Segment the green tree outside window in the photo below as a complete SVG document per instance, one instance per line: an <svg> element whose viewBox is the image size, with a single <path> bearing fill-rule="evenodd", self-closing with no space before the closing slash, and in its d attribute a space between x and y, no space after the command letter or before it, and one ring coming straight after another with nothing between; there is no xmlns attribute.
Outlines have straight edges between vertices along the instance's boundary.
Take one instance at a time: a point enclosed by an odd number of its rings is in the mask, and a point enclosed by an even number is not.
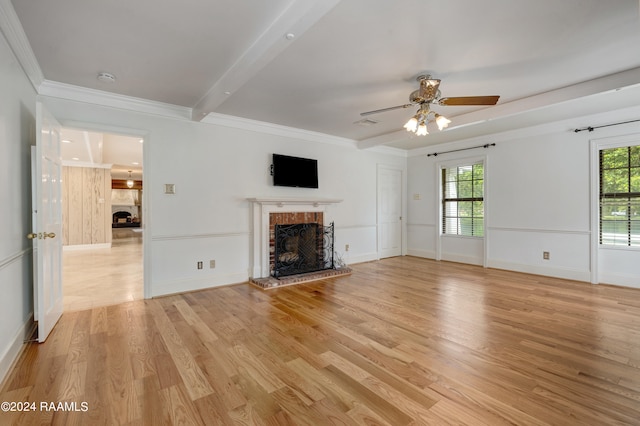
<svg viewBox="0 0 640 426"><path fill-rule="evenodd" d="M640 145L634 146L606 149L600 151L600 210L599 214L600 220L599 239L601 245L629 246L640 247Z"/></svg>
<svg viewBox="0 0 640 426"><path fill-rule="evenodd" d="M479 237L484 237L484 164L479 163L442 169L442 209L443 213L442 228L443 234Z"/></svg>

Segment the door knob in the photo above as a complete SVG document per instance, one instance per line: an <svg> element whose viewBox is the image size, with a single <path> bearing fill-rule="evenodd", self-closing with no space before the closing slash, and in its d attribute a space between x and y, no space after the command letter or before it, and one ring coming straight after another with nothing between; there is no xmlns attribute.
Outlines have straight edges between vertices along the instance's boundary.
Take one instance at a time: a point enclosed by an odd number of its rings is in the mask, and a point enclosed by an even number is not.
<svg viewBox="0 0 640 426"><path fill-rule="evenodd" d="M25 236L29 239L34 239L38 238L38 234L36 233L30 233Z"/></svg>
<svg viewBox="0 0 640 426"><path fill-rule="evenodd" d="M44 239L49 238L55 238L56 234L52 232L50 233L45 233L47 232L43 233L43 237Z"/></svg>

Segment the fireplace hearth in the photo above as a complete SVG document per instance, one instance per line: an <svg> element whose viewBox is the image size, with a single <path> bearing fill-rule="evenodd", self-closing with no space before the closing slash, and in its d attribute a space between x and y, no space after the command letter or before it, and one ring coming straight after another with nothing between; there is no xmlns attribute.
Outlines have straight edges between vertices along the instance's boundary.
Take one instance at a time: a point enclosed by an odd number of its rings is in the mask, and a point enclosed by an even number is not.
<svg viewBox="0 0 640 426"><path fill-rule="evenodd" d="M278 278L330 269L334 269L334 225L324 226L318 223L298 223L282 225L275 223L274 239L273 277Z"/></svg>

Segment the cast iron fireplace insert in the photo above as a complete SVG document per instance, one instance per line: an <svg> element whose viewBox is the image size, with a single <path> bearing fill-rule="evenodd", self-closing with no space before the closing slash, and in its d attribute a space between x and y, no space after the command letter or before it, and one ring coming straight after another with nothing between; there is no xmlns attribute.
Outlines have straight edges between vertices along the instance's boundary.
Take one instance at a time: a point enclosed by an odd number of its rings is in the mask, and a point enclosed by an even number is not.
<svg viewBox="0 0 640 426"><path fill-rule="evenodd" d="M330 269L334 269L334 223L326 226L316 223L300 223L285 225L275 225L274 246L274 267L273 276L276 278Z"/></svg>

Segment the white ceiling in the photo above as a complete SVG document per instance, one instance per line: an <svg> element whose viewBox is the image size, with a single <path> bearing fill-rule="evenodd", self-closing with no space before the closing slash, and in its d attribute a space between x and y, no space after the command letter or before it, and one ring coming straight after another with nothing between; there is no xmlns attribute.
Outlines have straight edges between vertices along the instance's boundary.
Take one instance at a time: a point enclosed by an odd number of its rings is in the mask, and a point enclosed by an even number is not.
<svg viewBox="0 0 640 426"><path fill-rule="evenodd" d="M382 145L409 149L546 121L554 105L563 104L563 116L601 111L604 105L638 104L640 80L640 19L639 0L455 0L451 1L421 0L184 0L180 2L153 0L56 0L11 0L46 82L57 82L191 108L195 121L207 116L230 115L357 140L361 148ZM453 120L449 130L414 138L401 127L414 112L412 108L369 116L380 123L369 126L359 126L360 112L408 103L408 94L418 87L414 77L425 72L441 79L442 96L502 95L495 107L433 107ZM97 73L106 71L116 75L116 83L108 84L96 80Z"/></svg>
<svg viewBox="0 0 640 426"><path fill-rule="evenodd" d="M93 165L111 165L111 174L114 179L127 179L130 171L133 179L142 181L143 162L143 138L101 133L67 128L63 128L61 132L61 156L65 164L82 166Z"/></svg>

